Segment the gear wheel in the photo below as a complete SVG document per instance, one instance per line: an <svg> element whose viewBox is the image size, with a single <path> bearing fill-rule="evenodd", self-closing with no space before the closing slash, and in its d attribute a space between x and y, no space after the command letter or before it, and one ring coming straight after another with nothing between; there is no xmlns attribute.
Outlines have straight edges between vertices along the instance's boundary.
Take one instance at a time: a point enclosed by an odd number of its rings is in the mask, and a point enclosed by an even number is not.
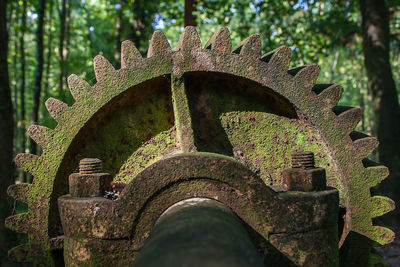
<svg viewBox="0 0 400 267"><path fill-rule="evenodd" d="M342 87L336 84L316 84L320 68L314 63L289 70L290 48L283 46L261 56L261 43L259 35L251 35L232 50L229 30L223 27L217 31L202 49L200 38L193 27L186 27L178 43L176 51L172 51L167 40L162 32L156 31L150 41L147 58L143 58L130 41L122 42L121 69L116 70L101 54L94 58L94 68L97 82L93 87L73 73L68 79L68 84L75 103L71 106L52 98L46 100L46 107L58 124L54 130L34 125L29 127L28 133L44 150L40 156L25 153L17 155L15 159L16 164L34 177L32 184L17 184L9 187L8 194L17 200L28 204L28 212L6 218L6 226L16 232L28 234L28 242L8 251L11 260L33 262L37 265L55 265L51 252L60 248L60 225L56 199L67 192L68 175L74 171L82 157L97 157L103 160L104 169L116 177L127 182L146 167L160 159L174 153L205 151L228 155L239 159L260 176L267 184L277 185L281 184L279 172L290 165L290 155L295 150L306 149L314 152L317 164L327 170L328 184L338 189L344 216L339 245L345 249L351 232L381 244L387 244L395 238L391 230L373 224L372 219L382 215L394 209L394 201L384 196L371 196L370 189L387 177L389 169L367 160L368 155L378 146L378 139L353 131L362 116L360 109L336 106L342 92ZM350 261L360 256L355 251L342 253Z"/></svg>

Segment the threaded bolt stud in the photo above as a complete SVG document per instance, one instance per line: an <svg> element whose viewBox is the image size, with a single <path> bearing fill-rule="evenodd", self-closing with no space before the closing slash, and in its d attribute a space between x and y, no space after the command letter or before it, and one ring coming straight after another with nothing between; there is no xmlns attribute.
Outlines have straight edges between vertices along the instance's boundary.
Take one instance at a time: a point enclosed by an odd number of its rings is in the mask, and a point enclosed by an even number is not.
<svg viewBox="0 0 400 267"><path fill-rule="evenodd" d="M100 173L102 170L102 162L100 159L94 158L85 158L79 161L79 174L87 174Z"/></svg>
<svg viewBox="0 0 400 267"><path fill-rule="evenodd" d="M292 168L312 169L313 167L314 169L314 153L309 151L305 151L303 152L293 153L292 156Z"/></svg>

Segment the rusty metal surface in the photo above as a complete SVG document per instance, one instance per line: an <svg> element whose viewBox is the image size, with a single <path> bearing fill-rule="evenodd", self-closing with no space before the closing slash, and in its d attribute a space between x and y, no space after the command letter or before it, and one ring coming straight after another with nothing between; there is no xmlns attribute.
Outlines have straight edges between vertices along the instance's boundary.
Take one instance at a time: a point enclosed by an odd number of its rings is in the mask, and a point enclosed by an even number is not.
<svg viewBox="0 0 400 267"><path fill-rule="evenodd" d="M284 187L289 191L303 191L307 192L312 191L320 191L326 189L326 174L325 169L321 168L316 168L314 165L314 156L313 152L305 151L306 152L292 153L292 168L283 170L281 174L282 176Z"/></svg>
<svg viewBox="0 0 400 267"><path fill-rule="evenodd" d="M318 191L326 189L326 176L324 168L301 169L297 168L293 168L291 169L286 169L282 171L282 176L286 189L290 191L303 191L307 192L312 191Z"/></svg>
<svg viewBox="0 0 400 267"><path fill-rule="evenodd" d="M235 214L222 204L214 200L199 198L192 198L177 203L168 209L159 219L156 225L137 256L132 266L150 266L154 267L175 266L186 266L201 267L205 266L260 267L264 265L243 223L237 218Z"/></svg>
<svg viewBox="0 0 400 267"><path fill-rule="evenodd" d="M301 152L293 153L291 157L292 159L292 168L300 168L307 169L314 168L314 153L309 151L303 151L305 152Z"/></svg>
<svg viewBox="0 0 400 267"><path fill-rule="evenodd" d="M338 249L336 245L338 240L337 235L337 227L323 229L303 233L291 234L275 234L271 235L270 240L271 244L284 254L291 255L292 261L296 263L296 266L339 266L339 256ZM331 242L327 242L328 239Z"/></svg>
<svg viewBox="0 0 400 267"><path fill-rule="evenodd" d="M324 229L336 229L336 237L323 240L336 258L337 252L337 229L338 195L337 190L328 190L315 192L290 192L276 193L264 184L261 179L240 162L229 157L210 153L196 152L179 154L156 162L137 175L125 188L118 199L114 201L100 197L86 198L78 198L67 195L59 198L59 208L66 241L69 245L69 239L74 240L71 246L65 247L67 255L71 254L71 259L78 257L74 252L77 242L94 244L91 240L129 240L129 245L117 250L122 252L120 257L126 257L140 250L146 241L161 215L171 206L180 201L194 197L208 198L216 200L228 207L253 231L257 232L263 242L269 242L270 236L286 234L290 236L302 233L310 233ZM295 264L301 265L307 254L317 255L316 251L310 247L310 251L305 248L294 253L285 250L279 251ZM94 259L88 258L88 264ZM327 258L326 263L333 260ZM97 251L99 247L91 248Z"/></svg>
<svg viewBox="0 0 400 267"><path fill-rule="evenodd" d="M69 176L69 192L72 196L77 197L86 197L103 196L106 191L112 190L111 184L112 180L112 176L107 173L100 173L86 174L74 173Z"/></svg>
<svg viewBox="0 0 400 267"><path fill-rule="evenodd" d="M85 158L80 160L79 167L79 173L74 173L69 176L69 194L74 197L89 197L104 196L106 191L110 191L112 187L111 184L113 178L110 174L106 173L101 173L102 169L102 164L101 160L94 158Z"/></svg>
<svg viewBox="0 0 400 267"><path fill-rule="evenodd" d="M14 159L17 165L34 176L32 184L12 185L7 192L16 199L28 204L28 212L9 217L4 224L14 231L28 234L28 243L10 250L10 258L21 261L34 261L36 265L47 266L54 265L50 239L60 235L60 221L56 199L68 191L67 178L75 169L79 160L86 157L102 158L105 171L127 182L135 178L151 164L171 155L184 151L204 151L220 153L240 160L269 185L282 185L282 178L277 174L290 166L290 155L299 149L306 149L315 153L315 162L327 170L327 184L339 190L341 207L346 211L340 245L351 242L342 247L357 247L357 239L347 238L348 234L363 235L367 240L385 244L393 241L394 233L385 227L374 225L372 220L394 209L394 201L382 196L371 196L370 189L388 176L387 168L365 160L378 144L376 138L358 134L353 130L361 117L360 109L336 106L343 89L337 84L316 84L319 68L314 64L288 70L290 62L290 48L280 47L262 56L260 38L254 34L232 50L228 29L223 27L214 34L203 49L195 28L187 27L181 37L176 51L172 51L166 38L160 31L155 32L151 41L147 58L143 58L131 42L126 41L122 44L121 69L116 69L101 55L95 57L94 66L97 83L92 86L76 75L71 75L67 83L76 102L71 106L55 99L50 99L45 103L49 111L58 124L55 129L32 125L27 132L43 149L42 155L20 154ZM368 245L363 252L343 253L348 259L356 259L369 254Z"/></svg>

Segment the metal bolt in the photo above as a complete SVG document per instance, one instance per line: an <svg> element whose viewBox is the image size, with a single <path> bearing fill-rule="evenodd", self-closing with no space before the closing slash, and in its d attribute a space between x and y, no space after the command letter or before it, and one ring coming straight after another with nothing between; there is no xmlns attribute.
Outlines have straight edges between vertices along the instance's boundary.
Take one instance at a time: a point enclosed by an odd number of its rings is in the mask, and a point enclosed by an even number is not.
<svg viewBox="0 0 400 267"><path fill-rule="evenodd" d="M100 159L94 158L85 158L79 161L79 174L87 174L100 173L102 169L102 162Z"/></svg>
<svg viewBox="0 0 400 267"><path fill-rule="evenodd" d="M324 168L316 168L314 165L314 156L313 152L306 151L292 154L292 168L283 170L281 174L284 182L284 187L289 191L301 191L305 192L325 190L326 186L326 176Z"/></svg>
<svg viewBox="0 0 400 267"><path fill-rule="evenodd" d="M303 152L293 153L292 156L292 168L298 168L309 169L314 168L314 153L309 151L305 151Z"/></svg>
<svg viewBox="0 0 400 267"><path fill-rule="evenodd" d="M69 192L72 197L90 197L103 196L106 191L111 191L112 189L111 184L112 180L112 176L107 173L102 173L102 161L96 158L85 158L79 161L79 173L74 173L69 176Z"/></svg>

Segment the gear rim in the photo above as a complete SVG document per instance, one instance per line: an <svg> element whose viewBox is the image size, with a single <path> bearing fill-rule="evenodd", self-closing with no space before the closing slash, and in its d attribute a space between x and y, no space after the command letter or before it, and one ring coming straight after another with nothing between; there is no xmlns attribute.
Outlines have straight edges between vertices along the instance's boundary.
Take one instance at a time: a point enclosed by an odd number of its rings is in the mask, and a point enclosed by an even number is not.
<svg viewBox="0 0 400 267"><path fill-rule="evenodd" d="M258 35L251 36L232 49L229 31L223 27L215 33L202 50L200 38L193 27L186 27L179 41L176 51L172 51L167 40L161 31L156 31L150 42L147 58L143 58L130 41L122 42L121 69L117 70L102 56L95 56L94 66L97 82L93 87L73 73L68 79L68 84L75 102L71 107L51 97L45 104L51 115L58 123L57 127L53 130L40 126L29 126L28 133L43 149L42 155L20 154L15 158L16 165L35 176L32 184L12 185L8 191L9 195L20 201L28 204L28 213L22 213L7 218L6 226L19 233L28 233L29 242L19 246L10 251L10 258L31 261L40 258L48 260L42 264L51 265L50 252L54 245L48 232L48 220L54 180L64 155L74 138L97 111L127 89L151 79L165 75L171 75L171 80L181 77L184 73L198 71L210 71L230 74L254 81L273 90L282 96L304 113L307 118L320 130L331 148L337 151L334 154L342 169L343 177L349 177L344 183L347 187L344 191L348 213L341 244L350 230L358 232L381 244L386 244L393 240L394 234L390 229L372 225L372 218L380 216L394 209L394 201L382 196L371 196L369 189L388 176L388 169L383 166L365 167L366 158L378 145L376 138L363 136L353 131L361 116L360 109L335 107L343 89L337 85L317 85L316 80L319 73L319 66L312 64L289 70L290 56L290 48L281 47L272 51L261 57L261 43ZM182 131L182 125L190 124L190 118L178 115L185 111L173 109L177 115L176 121L178 142L182 152L191 152L197 150L193 145L193 141L184 137L191 136L190 129ZM72 122L75 126L71 127L71 116L76 119ZM77 110L81 111L79 116L75 116ZM338 132L335 128L343 128Z"/></svg>

